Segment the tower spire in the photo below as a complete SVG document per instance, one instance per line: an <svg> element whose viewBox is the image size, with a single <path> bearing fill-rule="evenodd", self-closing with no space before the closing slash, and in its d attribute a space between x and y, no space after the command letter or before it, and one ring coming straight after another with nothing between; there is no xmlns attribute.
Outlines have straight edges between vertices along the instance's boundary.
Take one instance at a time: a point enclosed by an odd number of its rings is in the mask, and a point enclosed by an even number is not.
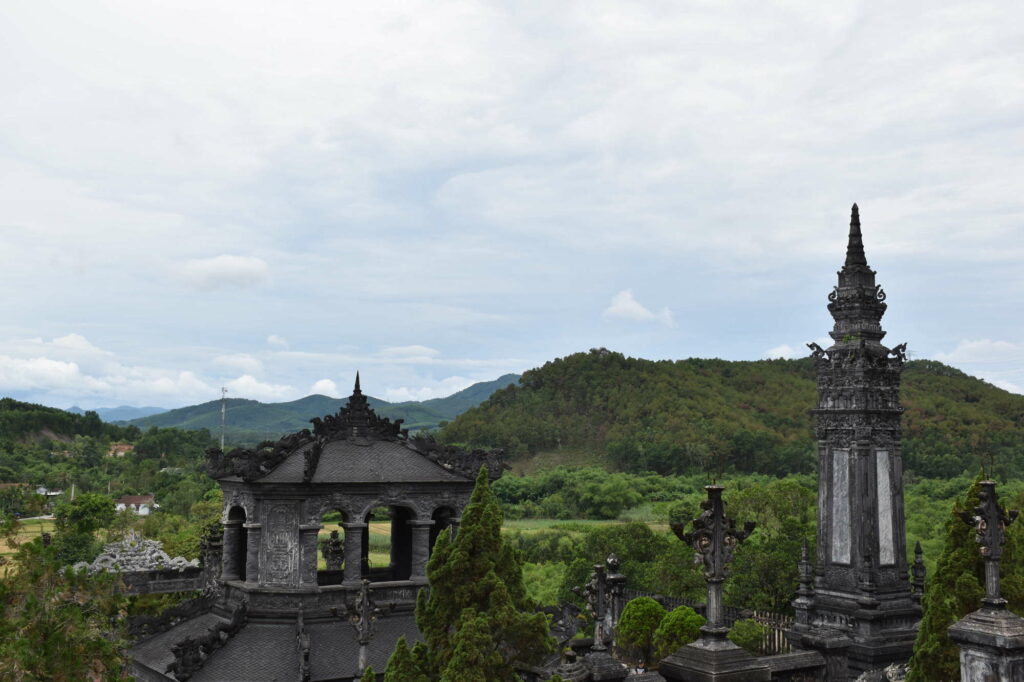
<svg viewBox="0 0 1024 682"><path fill-rule="evenodd" d="M354 389L353 393L354 395L361 394L360 384L360 380L359 371L357 370L355 381Z"/></svg>
<svg viewBox="0 0 1024 682"><path fill-rule="evenodd" d="M854 203L851 210L851 218L848 244L845 265L850 266L859 265L866 266L867 264L862 237L858 205Z"/></svg>

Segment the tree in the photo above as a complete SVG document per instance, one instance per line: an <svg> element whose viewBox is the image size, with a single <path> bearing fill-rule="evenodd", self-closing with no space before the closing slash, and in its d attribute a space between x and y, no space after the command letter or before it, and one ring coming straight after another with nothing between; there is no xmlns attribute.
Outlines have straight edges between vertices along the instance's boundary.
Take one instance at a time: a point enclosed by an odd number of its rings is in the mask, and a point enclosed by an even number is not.
<svg viewBox="0 0 1024 682"><path fill-rule="evenodd" d="M654 633L653 643L656 659L659 661L672 654L681 647L694 641L700 636L700 627L705 624L706 619L688 606L683 605L675 608L664 617Z"/></svg>
<svg viewBox="0 0 1024 682"><path fill-rule="evenodd" d="M394 651L388 661L384 682L429 682L429 678L422 672L422 666L414 653L415 649L411 650L407 644L406 638L403 634L396 643Z"/></svg>
<svg viewBox="0 0 1024 682"><path fill-rule="evenodd" d="M651 659L655 632L666 615L665 608L651 597L638 597L628 602L622 612L616 631L616 644L630 660L639 663L648 663Z"/></svg>
<svg viewBox="0 0 1024 682"><path fill-rule="evenodd" d="M89 575L84 572L61 571L64 562L57 557L56 547L45 547L39 539L21 545L14 559L14 568L0 584L0 679L22 682L45 680L56 682L78 682L82 680L128 680L121 653L127 645L123 632L126 598L115 589L116 577L109 574Z"/></svg>
<svg viewBox="0 0 1024 682"><path fill-rule="evenodd" d="M735 621L727 635L728 639L739 646L756 655L762 654L762 644L766 628L752 619L743 619Z"/></svg>
<svg viewBox="0 0 1024 682"><path fill-rule="evenodd" d="M368 666L364 671L360 678L360 682L376 682L376 675L373 670L372 666Z"/></svg>
<svg viewBox="0 0 1024 682"><path fill-rule="evenodd" d="M974 537L975 531L960 518L961 511L973 511L979 503L980 475L974 481L963 498L957 499L947 520L945 544L934 574L927 583L923 603L923 616L918 631L907 682L955 682L960 680L959 648L948 636L948 628L961 618L979 608L984 594L984 563ZM1024 558L1021 546L1021 531L1019 523L1009 527L1001 561L1002 591L1010 609L1018 613L1024 613Z"/></svg>
<svg viewBox="0 0 1024 682"><path fill-rule="evenodd" d="M441 532L427 567L430 591L421 591L416 609L417 624L427 643L421 671L431 680L470 680L452 666L454 661L481 666L487 671L487 681L517 680L515 664L536 662L553 648L544 615L535 612L523 586L520 554L501 539L502 514L490 487L486 469L482 467L469 503L464 512L458 534L452 539L450 529Z"/></svg>
<svg viewBox="0 0 1024 682"><path fill-rule="evenodd" d="M72 501L61 503L55 510L55 528L60 533L69 533L89 535L100 529L108 527L112 524L115 518L115 510L113 500L108 496L92 493L83 493Z"/></svg>

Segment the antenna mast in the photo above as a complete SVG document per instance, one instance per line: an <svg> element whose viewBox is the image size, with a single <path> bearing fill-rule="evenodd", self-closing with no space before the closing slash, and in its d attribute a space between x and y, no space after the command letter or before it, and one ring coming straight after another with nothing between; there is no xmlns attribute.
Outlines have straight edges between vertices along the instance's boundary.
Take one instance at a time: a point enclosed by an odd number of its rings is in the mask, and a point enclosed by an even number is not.
<svg viewBox="0 0 1024 682"><path fill-rule="evenodd" d="M225 443L225 432L226 410L226 397L227 391L226 387L222 387L221 423L220 448L223 451Z"/></svg>

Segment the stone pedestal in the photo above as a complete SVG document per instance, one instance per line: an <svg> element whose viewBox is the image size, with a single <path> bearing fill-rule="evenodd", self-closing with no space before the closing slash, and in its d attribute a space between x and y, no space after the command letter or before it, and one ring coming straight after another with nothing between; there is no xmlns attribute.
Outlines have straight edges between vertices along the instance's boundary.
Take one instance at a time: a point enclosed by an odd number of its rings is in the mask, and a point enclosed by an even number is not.
<svg viewBox="0 0 1024 682"><path fill-rule="evenodd" d="M622 663L614 659L606 650L592 651L585 656L585 663L590 672L589 679L595 682L625 680L629 673L628 668Z"/></svg>
<svg viewBox="0 0 1024 682"><path fill-rule="evenodd" d="M825 660L825 679L831 682L841 682L850 679L848 654L852 641L845 634L825 628L807 631L794 638L795 633L787 633L790 642L800 648L817 651Z"/></svg>
<svg viewBox="0 0 1024 682"><path fill-rule="evenodd" d="M1024 619L1008 610L983 607L960 620L948 629L949 636L960 646L961 682L980 682L1024 680Z"/></svg>
<svg viewBox="0 0 1024 682"><path fill-rule="evenodd" d="M703 637L696 642L682 647L673 654L660 662L658 671L669 682L768 682L771 678L771 670L767 664L722 636L723 637Z"/></svg>

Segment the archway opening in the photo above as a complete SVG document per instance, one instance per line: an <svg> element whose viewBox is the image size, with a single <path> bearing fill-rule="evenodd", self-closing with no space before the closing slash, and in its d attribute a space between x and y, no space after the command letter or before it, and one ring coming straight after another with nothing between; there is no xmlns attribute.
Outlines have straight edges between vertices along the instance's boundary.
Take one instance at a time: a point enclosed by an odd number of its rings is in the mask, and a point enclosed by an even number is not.
<svg viewBox="0 0 1024 682"><path fill-rule="evenodd" d="M410 578L412 567L412 531L409 523L414 517L413 511L404 507L392 506L390 507L375 507L366 515L362 547L363 563L362 576L374 582L405 580Z"/></svg>
<svg viewBox="0 0 1024 682"><path fill-rule="evenodd" d="M429 552L432 555L437 538L444 529L452 527L456 514L455 509L445 506L436 508L432 514L433 525L430 529L429 542Z"/></svg>
<svg viewBox="0 0 1024 682"><path fill-rule="evenodd" d="M247 544L246 514L244 508L236 505L229 509L224 531L224 538L223 545L224 561L222 573L225 580L246 580Z"/></svg>
<svg viewBox="0 0 1024 682"><path fill-rule="evenodd" d="M348 519L343 511L333 508L322 515L321 520L322 527L318 534L317 561L317 581L319 585L337 585L342 583L344 579L344 560L345 532L344 525Z"/></svg>

